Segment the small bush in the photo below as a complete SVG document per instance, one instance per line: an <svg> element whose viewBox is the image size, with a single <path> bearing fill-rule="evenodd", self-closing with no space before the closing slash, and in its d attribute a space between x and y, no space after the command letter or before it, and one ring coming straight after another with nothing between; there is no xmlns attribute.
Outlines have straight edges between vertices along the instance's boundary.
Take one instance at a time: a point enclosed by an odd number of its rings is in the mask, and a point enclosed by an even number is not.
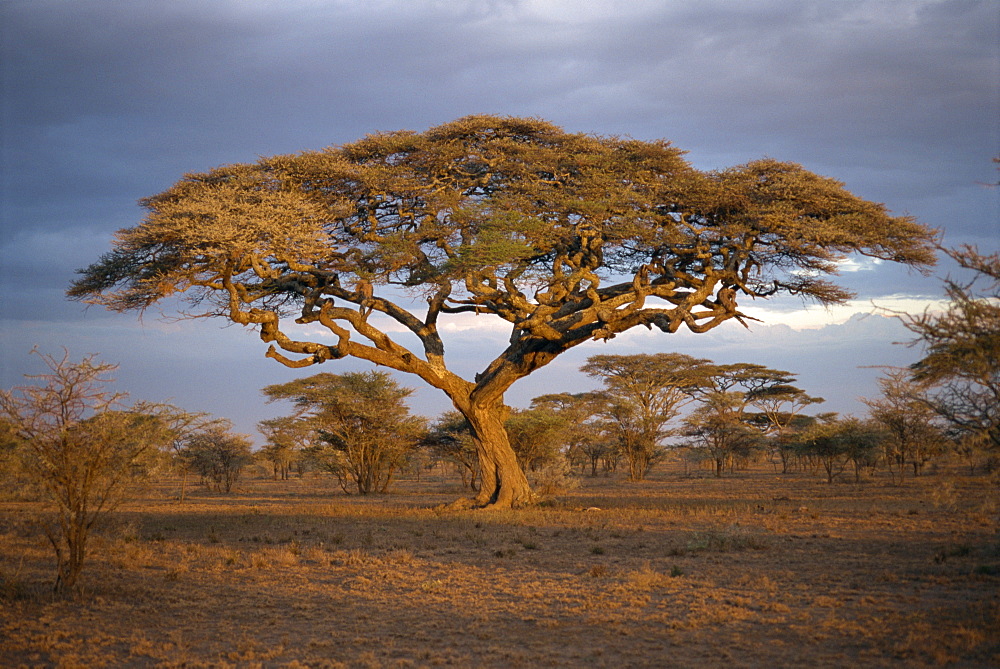
<svg viewBox="0 0 1000 669"><path fill-rule="evenodd" d="M694 552L736 552L748 550L761 550L768 547L767 541L748 528L735 525L722 529L696 533L687 544L687 550Z"/></svg>
<svg viewBox="0 0 1000 669"><path fill-rule="evenodd" d="M952 557L963 557L968 556L971 552L971 547L964 545L960 545L940 549L934 557L934 562L938 564L945 562L948 559Z"/></svg>
<svg viewBox="0 0 1000 669"><path fill-rule="evenodd" d="M550 501L553 497L565 494L579 487L579 479L574 476L568 461L564 460L549 462L536 472L534 476L534 490L542 499Z"/></svg>
<svg viewBox="0 0 1000 669"><path fill-rule="evenodd" d="M36 594L34 590L26 581L21 578L21 574L23 567L23 558L17 569L12 573L8 573L4 570L0 568L0 601L10 601L30 599Z"/></svg>

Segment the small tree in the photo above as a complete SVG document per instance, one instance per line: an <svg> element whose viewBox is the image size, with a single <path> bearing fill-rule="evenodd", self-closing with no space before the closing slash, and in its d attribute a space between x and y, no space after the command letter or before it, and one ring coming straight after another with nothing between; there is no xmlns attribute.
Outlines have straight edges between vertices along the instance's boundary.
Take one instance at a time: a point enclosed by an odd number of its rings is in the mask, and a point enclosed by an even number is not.
<svg viewBox="0 0 1000 669"><path fill-rule="evenodd" d="M885 429L874 420L859 420L850 418L842 430L842 437L846 442L846 449L848 458L853 465L856 483L860 483L862 471L867 471L869 475L873 475L880 461L884 456L888 435Z"/></svg>
<svg viewBox="0 0 1000 669"><path fill-rule="evenodd" d="M642 481L654 463L663 457L662 441L668 434L667 425L678 416L682 407L694 400L695 394L705 381L706 370L711 368L710 362L674 352L649 355L599 355L590 357L582 370L591 376L601 378L606 388L599 396L604 402L603 413L610 429L617 437L619 446L629 465L630 481Z"/></svg>
<svg viewBox="0 0 1000 669"><path fill-rule="evenodd" d="M0 414L19 444L22 471L40 490L51 514L43 519L41 525L56 554L57 570L54 588L57 592L75 588L86 559L88 540L95 525L126 498L131 486L142 473L139 458L162 438L162 423L139 407L129 410L119 410L126 395L107 389L116 365L99 362L93 354L76 363L70 362L68 351L61 359L33 351L39 355L48 369L48 373L28 376L39 383L0 392Z"/></svg>
<svg viewBox="0 0 1000 669"><path fill-rule="evenodd" d="M881 397L872 399L863 398L872 419L886 431L886 462L895 479L902 482L905 467L911 467L914 476L918 476L930 458L941 453L944 449L946 441L940 420L927 396L927 384L912 380L906 369L888 369L877 382L882 392Z"/></svg>
<svg viewBox="0 0 1000 669"><path fill-rule="evenodd" d="M231 423L223 419L217 419L204 412L189 412L170 405L157 405L155 412L164 425L165 445L172 459L174 467L181 472L182 479L179 500L182 504L186 497L188 475L191 469L191 460L186 457L185 450L189 440L195 435L215 427L231 428Z"/></svg>
<svg viewBox="0 0 1000 669"><path fill-rule="evenodd" d="M798 437L802 432L809 428L824 415L816 416L801 414L796 415L788 420L779 431L774 430L772 419L762 412L745 414L744 418L748 423L765 434L767 447L772 459L772 464L778 464L774 462L773 457L777 456L781 473L788 473L793 463L797 462L801 463L801 452Z"/></svg>
<svg viewBox="0 0 1000 669"><path fill-rule="evenodd" d="M691 389L701 405L685 420L684 434L688 437L691 446L709 455L714 462L716 475L720 477L725 464L732 468L737 462L749 460L766 445L763 434L776 428L785 429L795 416L783 416L780 409L788 404L800 408L815 401L790 384L796 380L791 373L752 363L718 364L707 363L698 370L700 382ZM747 411L755 404L764 411L756 416Z"/></svg>
<svg viewBox="0 0 1000 669"><path fill-rule="evenodd" d="M449 411L442 414L433 424L421 443L432 451L434 455L456 465L462 478L463 487L473 491L478 490L479 478L479 462L470 426L462 414L456 411Z"/></svg>
<svg viewBox="0 0 1000 669"><path fill-rule="evenodd" d="M291 467L301 459L303 451L312 444L315 432L304 422L294 417L279 417L258 422L258 430L267 438L267 444L259 452L259 458L271 464L274 479L288 480Z"/></svg>
<svg viewBox="0 0 1000 669"><path fill-rule="evenodd" d="M916 342L925 348L925 356L911 368L915 380L930 386L926 400L959 434L959 438L968 444L978 443L995 452L1000 451L1000 253L982 254L975 247L965 246L955 250L941 249L963 268L973 272L973 278L965 283L948 277L944 282L950 302L945 312L926 311L921 315L903 316L903 324L919 337Z"/></svg>
<svg viewBox="0 0 1000 669"><path fill-rule="evenodd" d="M854 418L838 419L835 414L826 414L823 420L818 421L808 428L794 437L803 453L817 460L825 472L827 483L832 484L836 477L843 473L849 463L853 463L855 472L855 482L860 481L860 473L866 467L871 467L881 452L884 434L877 425Z"/></svg>
<svg viewBox="0 0 1000 669"><path fill-rule="evenodd" d="M231 432L231 425L227 422L222 424L214 424L189 436L183 449L182 456L190 468L199 473L206 485L213 485L218 492L230 493L234 484L238 481L243 469L253 461L251 449L252 444L248 436Z"/></svg>
<svg viewBox="0 0 1000 669"><path fill-rule="evenodd" d="M806 432L800 436L803 452L819 462L826 474L827 483L833 483L834 479L844 471L850 458L847 446L847 442L842 436L838 422L822 422L814 425Z"/></svg>
<svg viewBox="0 0 1000 669"><path fill-rule="evenodd" d="M404 464L408 453L420 442L426 429L423 419L411 415L405 401L412 393L412 389L400 387L388 373L374 371L365 373L321 374L283 384L267 386L263 391L271 401L285 399L293 401L302 416L318 433L325 446L317 455L323 466L337 477L346 493L352 485L360 495L385 491L397 469Z"/></svg>
<svg viewBox="0 0 1000 669"><path fill-rule="evenodd" d="M795 380L789 377L774 383L765 385L750 395L750 403L759 410L764 420L762 428L769 435L773 454L777 454L780 460L783 473L787 473L789 465L788 457L789 451L782 447L784 432L794 428L801 411L811 405L825 402L823 398L810 396L804 391L790 384Z"/></svg>
<svg viewBox="0 0 1000 669"><path fill-rule="evenodd" d="M535 471L562 458L563 450L567 443L569 423L568 418L551 409L534 406L528 409L513 410L506 422L506 428L521 466L525 471Z"/></svg>
<svg viewBox="0 0 1000 669"><path fill-rule="evenodd" d="M717 392L706 396L695 410L685 418L682 434L688 438L687 445L696 451L703 454L712 462L715 476L720 478L727 464L732 469L738 461L747 461L764 446L764 438L761 432L744 422L740 413L744 401L743 394L735 392Z"/></svg>
<svg viewBox="0 0 1000 669"><path fill-rule="evenodd" d="M568 458L576 464L585 464L589 466L591 476L597 475L599 465L603 460L607 472L609 458L616 445L613 437L606 432L599 419L600 414L605 405L603 394L590 392L577 394L565 393L547 394L532 399L532 408L543 408L555 412L566 420L563 436Z"/></svg>

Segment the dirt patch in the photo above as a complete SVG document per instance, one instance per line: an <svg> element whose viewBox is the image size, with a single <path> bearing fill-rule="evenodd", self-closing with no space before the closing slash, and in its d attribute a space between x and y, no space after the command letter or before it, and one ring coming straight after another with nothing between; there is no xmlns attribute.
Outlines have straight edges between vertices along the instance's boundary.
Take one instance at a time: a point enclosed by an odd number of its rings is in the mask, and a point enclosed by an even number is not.
<svg viewBox="0 0 1000 669"><path fill-rule="evenodd" d="M56 599L47 594L54 561L32 523L33 505L10 502L0 504L0 666L62 666L591 666L997 666L1000 662L1000 557L996 482L944 471L896 486L880 480L829 485L805 474L780 475L761 468L719 479L665 468L641 485L612 478L582 479L579 488L550 506L509 512L443 511L439 507L461 493L450 480L403 481L392 494L361 498L337 494L329 480L251 481L229 497L198 491L182 505L173 500L179 482L163 481L116 516L115 525L96 538L79 597Z"/></svg>

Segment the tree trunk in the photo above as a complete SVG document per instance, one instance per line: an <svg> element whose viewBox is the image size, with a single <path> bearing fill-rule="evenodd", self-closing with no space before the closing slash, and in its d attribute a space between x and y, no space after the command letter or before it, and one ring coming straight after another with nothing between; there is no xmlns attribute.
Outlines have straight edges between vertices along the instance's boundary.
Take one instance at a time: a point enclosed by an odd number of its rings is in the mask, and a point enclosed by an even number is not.
<svg viewBox="0 0 1000 669"><path fill-rule="evenodd" d="M86 514L78 511L63 512L58 521L45 528L47 537L55 550L57 561L57 573L53 588L54 593L62 593L75 590L86 558L86 545L89 529Z"/></svg>
<svg viewBox="0 0 1000 669"><path fill-rule="evenodd" d="M507 411L501 402L488 406L479 406L472 404L460 408L470 425L480 464L480 489L474 500L476 506L500 509L521 507L533 504L536 499L518 462L510 444L504 421Z"/></svg>

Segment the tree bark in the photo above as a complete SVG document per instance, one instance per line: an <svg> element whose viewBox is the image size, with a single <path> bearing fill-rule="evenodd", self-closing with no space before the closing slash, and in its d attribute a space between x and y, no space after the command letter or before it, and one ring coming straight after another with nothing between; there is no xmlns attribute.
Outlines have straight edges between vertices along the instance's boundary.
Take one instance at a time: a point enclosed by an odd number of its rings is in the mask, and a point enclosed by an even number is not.
<svg viewBox="0 0 1000 669"><path fill-rule="evenodd" d="M508 409L500 402L485 406L472 404L458 408L469 422L480 463L481 476L479 492L474 499L474 504L479 507L488 507L497 509L518 508L533 504L536 499L511 447L504 422Z"/></svg>

